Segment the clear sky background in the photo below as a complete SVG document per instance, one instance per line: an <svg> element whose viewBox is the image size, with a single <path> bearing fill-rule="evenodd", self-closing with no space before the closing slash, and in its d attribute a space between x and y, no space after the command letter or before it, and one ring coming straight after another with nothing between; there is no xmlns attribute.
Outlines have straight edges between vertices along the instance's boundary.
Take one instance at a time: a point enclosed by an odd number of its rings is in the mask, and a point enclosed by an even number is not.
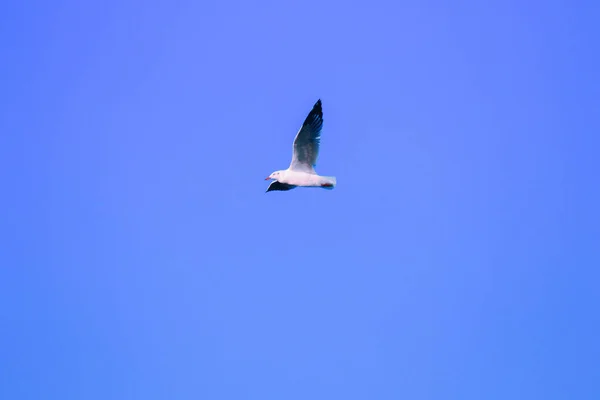
<svg viewBox="0 0 600 400"><path fill-rule="evenodd" d="M372 1L362 4L343 1L7 1L0 12L0 241L0 399L210 399L460 399L600 399L600 212L599 162L600 106L600 3L593 1ZM338 184L334 191L303 189L265 194L267 174L289 166L294 135L318 98L323 99L324 123L318 173L337 176Z"/></svg>

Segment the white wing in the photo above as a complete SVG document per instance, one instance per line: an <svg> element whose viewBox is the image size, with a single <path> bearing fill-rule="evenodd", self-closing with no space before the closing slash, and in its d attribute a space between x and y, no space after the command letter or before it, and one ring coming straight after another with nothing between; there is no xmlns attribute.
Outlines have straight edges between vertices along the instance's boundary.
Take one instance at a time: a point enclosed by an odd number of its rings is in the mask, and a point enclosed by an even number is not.
<svg viewBox="0 0 600 400"><path fill-rule="evenodd" d="M298 132L294 141L293 150L293 157L289 169L300 172L315 173L314 168L318 157L323 119L322 106L320 98L315 104L305 120L302 126Z"/></svg>

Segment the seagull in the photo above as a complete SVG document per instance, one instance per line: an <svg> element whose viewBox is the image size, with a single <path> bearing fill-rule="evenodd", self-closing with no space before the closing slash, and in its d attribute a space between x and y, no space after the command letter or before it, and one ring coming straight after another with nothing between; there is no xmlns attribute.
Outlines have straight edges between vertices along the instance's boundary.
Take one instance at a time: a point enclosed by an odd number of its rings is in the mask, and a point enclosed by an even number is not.
<svg viewBox="0 0 600 400"><path fill-rule="evenodd" d="M273 191L288 191L297 187L318 187L331 190L336 186L336 177L332 176L321 176L317 174L314 168L318 157L321 133L323 122L322 104L320 98L314 105L294 139L292 160L288 169L275 171L264 180L273 180L269 186L266 192Z"/></svg>

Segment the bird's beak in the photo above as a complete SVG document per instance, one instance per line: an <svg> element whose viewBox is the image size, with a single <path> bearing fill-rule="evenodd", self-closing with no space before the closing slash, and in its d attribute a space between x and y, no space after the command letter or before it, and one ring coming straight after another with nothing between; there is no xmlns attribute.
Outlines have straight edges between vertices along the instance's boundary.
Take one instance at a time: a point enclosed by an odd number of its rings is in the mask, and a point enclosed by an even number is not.
<svg viewBox="0 0 600 400"><path fill-rule="evenodd" d="M266 179L265 177L265 180L270 180L271 178L269 175Z"/></svg>

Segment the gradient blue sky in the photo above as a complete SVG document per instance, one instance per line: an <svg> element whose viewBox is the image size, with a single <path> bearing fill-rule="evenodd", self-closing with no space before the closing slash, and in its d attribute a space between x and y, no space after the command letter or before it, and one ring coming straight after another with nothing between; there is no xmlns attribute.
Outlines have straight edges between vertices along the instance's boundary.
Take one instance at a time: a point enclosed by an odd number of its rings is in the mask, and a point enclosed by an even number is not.
<svg viewBox="0 0 600 400"><path fill-rule="evenodd" d="M309 0L303 2L9 1L1 6L0 202L0 399L33 399L299 399L560 399L600 399L600 258L599 111L600 3L591 1L371 1L363 5ZM289 166L293 136L318 97L323 100L324 126L318 172L338 177L337 189L264 193L268 173Z"/></svg>

